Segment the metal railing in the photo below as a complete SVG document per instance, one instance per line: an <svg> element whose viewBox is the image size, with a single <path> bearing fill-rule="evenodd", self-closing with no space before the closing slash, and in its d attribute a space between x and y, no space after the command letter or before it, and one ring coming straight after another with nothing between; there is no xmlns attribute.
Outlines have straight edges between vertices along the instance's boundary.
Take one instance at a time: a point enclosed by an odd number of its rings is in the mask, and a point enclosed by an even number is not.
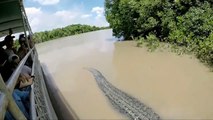
<svg viewBox="0 0 213 120"><path fill-rule="evenodd" d="M48 92L47 93L46 85L44 81L44 77L42 71L41 64L40 66L40 61L38 59L38 55L36 50L35 49L34 59L32 71L34 71L34 79L33 90L31 92L32 97L30 98L35 99L31 101L34 106L31 107L31 119L35 120L36 119L55 120L57 120L57 117L51 103ZM32 101L33 101L35 102L33 103Z"/></svg>
<svg viewBox="0 0 213 120"><path fill-rule="evenodd" d="M0 119L4 119L7 108L8 108L8 111L13 115L15 119L22 119L22 120L26 119L22 112L19 109L14 100L12 96L12 93L14 89L18 79L19 75L20 74L23 67L27 59L31 53L33 49L31 49L19 64L18 66L13 73L6 84L5 84L3 79L1 75L0 76L0 90L2 93L0 97L1 98L0 105L1 105L0 108Z"/></svg>
<svg viewBox="0 0 213 120"><path fill-rule="evenodd" d="M22 69L26 62L29 57L29 56L33 56L32 74L31 74L34 78L34 82L31 86L30 103L31 103L30 107L31 107L29 112L32 120L41 119L57 119L57 117L51 103L49 99L49 96L46 89L46 85L45 85L43 76L39 60L38 61L38 56L37 52L35 48L32 48L27 54L21 61L18 66L5 84L3 79L1 75L0 76L0 120L3 120L7 111L11 113L15 119L20 120L26 120L26 118L19 108L18 107L13 98L12 95L14 89Z"/></svg>

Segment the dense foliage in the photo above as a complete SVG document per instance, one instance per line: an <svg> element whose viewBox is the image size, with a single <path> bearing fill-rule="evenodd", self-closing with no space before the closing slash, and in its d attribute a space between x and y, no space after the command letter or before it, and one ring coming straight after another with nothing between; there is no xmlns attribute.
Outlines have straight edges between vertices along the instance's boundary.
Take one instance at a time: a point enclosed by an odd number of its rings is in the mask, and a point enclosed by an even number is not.
<svg viewBox="0 0 213 120"><path fill-rule="evenodd" d="M72 35L88 32L93 31L104 29L109 28L107 27L99 27L86 25L76 24L74 25L70 25L63 28L59 28L48 31L34 33L34 39L33 37L35 43L39 43L47 41L58 38Z"/></svg>
<svg viewBox="0 0 213 120"><path fill-rule="evenodd" d="M155 43L156 41L167 42L174 44L178 46L186 47L190 51L194 51L197 57L206 62L213 64L213 0L105 0L105 11L106 17L109 23L111 28L113 28L113 32L115 36L120 37L122 36L126 39L136 38L140 38L139 43L144 43L141 41L148 41L151 43Z"/></svg>

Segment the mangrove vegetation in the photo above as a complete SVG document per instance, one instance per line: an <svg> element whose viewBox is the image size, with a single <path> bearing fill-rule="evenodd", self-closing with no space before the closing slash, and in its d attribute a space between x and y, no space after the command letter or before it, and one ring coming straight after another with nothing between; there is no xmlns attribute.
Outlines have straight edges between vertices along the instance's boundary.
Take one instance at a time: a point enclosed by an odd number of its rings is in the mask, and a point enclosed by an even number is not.
<svg viewBox="0 0 213 120"><path fill-rule="evenodd" d="M62 28L59 28L47 31L39 32L34 33L34 39L33 37L35 43L39 43L47 41L54 39L55 39L68 36L79 34L87 32L89 32L99 30L106 29L109 27L99 27L87 25L76 24L72 24L74 25L70 25Z"/></svg>
<svg viewBox="0 0 213 120"><path fill-rule="evenodd" d="M138 42L138 46L141 46L144 42L148 42L148 46L149 45L156 47L159 45L159 42L169 43L175 46L179 46L192 53L193 53L202 61L213 65L213 4L213 0L105 0L105 12L106 18L110 25L113 30L113 34L118 37L123 37L128 40L132 39L136 39Z"/></svg>

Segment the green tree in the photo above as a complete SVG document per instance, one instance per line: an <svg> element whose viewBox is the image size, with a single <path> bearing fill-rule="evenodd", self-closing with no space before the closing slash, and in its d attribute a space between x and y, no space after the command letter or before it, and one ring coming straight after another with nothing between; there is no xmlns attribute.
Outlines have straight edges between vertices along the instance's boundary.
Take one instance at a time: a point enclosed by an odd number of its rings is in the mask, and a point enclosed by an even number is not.
<svg viewBox="0 0 213 120"><path fill-rule="evenodd" d="M140 43L144 43L141 40L151 41L154 44L153 40L161 41L166 42L177 45L187 47L191 47L198 57L205 61L213 64L213 41L212 37L213 31L213 0L105 0L105 15L107 20L110 24L110 26L113 30L113 34L118 37L122 36L126 39L137 38L141 38L140 42ZM155 39L150 39L155 37L149 37L152 36L158 37Z"/></svg>
<svg viewBox="0 0 213 120"><path fill-rule="evenodd" d="M63 28L57 28L49 31L39 32L35 33L33 37L35 38L33 38L35 42L35 43L39 43L62 37L78 34L86 32L98 30L102 29L106 29L109 27L100 27L85 25L77 24L73 24L75 25L70 25Z"/></svg>

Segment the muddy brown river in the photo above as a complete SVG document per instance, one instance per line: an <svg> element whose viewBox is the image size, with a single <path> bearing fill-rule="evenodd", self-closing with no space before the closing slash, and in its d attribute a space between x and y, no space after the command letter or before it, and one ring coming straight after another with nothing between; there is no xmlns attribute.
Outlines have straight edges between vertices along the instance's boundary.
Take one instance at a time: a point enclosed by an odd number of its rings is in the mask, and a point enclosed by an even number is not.
<svg viewBox="0 0 213 120"><path fill-rule="evenodd" d="M162 51L148 52L146 48L137 48L135 41L116 42L116 39L112 35L112 30L103 30L101 31L93 32L67 37L39 44L37 47L39 54L39 58L41 62L46 64L55 81L68 103L81 119L129 119L127 117L116 110L111 103L100 89L92 73L84 68L94 68L100 71L107 80L110 83L122 91L136 98L146 105L150 107L159 115L161 119L213 119L213 96L211 92L213 91L213 73L193 56L185 55L179 56L166 50Z"/></svg>

